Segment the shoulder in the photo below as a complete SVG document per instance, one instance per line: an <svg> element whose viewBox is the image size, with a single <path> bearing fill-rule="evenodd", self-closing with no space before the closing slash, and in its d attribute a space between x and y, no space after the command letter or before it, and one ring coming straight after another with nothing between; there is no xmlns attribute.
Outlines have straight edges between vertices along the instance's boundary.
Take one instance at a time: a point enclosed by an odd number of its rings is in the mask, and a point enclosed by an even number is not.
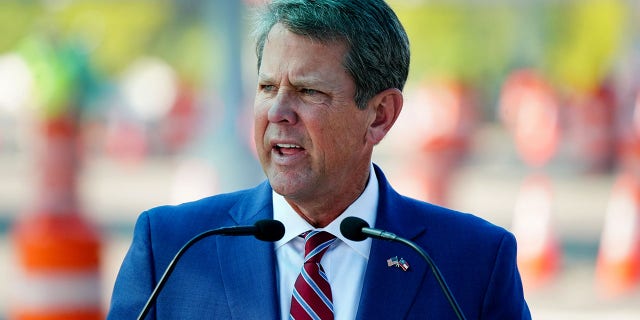
<svg viewBox="0 0 640 320"><path fill-rule="evenodd" d="M389 182L380 168L374 165L378 179L380 196L379 201L379 213L378 217L382 226L389 227L395 230L405 230L410 234L425 233L424 236L431 239L435 238L444 241L453 240L457 243L467 243L473 246L475 242L495 246L502 242L504 238L514 238L506 229L476 215L459 211L429 203L402 195L392 188Z"/></svg>
<svg viewBox="0 0 640 320"><path fill-rule="evenodd" d="M185 215L192 216L219 214L222 210L231 208L254 191L254 189L247 189L229 193L219 194L188 202L175 205L164 205L155 207L148 210L146 212L152 219L161 219L170 216L172 220Z"/></svg>
<svg viewBox="0 0 640 320"><path fill-rule="evenodd" d="M165 205L152 208L139 215L136 225L136 229L147 228L149 233L160 233L165 234L170 233L176 236L186 233L192 235L204 230L228 226L243 223L248 212L257 212L265 209L270 203L271 190L266 182L256 187L233 192L215 195L201 199L176 205Z"/></svg>
<svg viewBox="0 0 640 320"><path fill-rule="evenodd" d="M415 225L421 231L413 240L429 252L442 268L459 272L467 272L469 267L473 265L475 275L481 275L484 280L476 283L485 287L498 269L500 273L513 269L516 263L517 243L514 235L503 227L490 222L478 216L431 204L403 196L401 201L408 210L402 215L408 216L408 223Z"/></svg>
<svg viewBox="0 0 640 320"><path fill-rule="evenodd" d="M386 199L387 204L384 206L383 213L390 229L404 232L415 241L430 248L435 251L442 251L449 255L454 255L452 251L471 256L481 255L488 259L495 255L499 249L504 247L515 250L516 241L513 235L506 229L476 215L436 205L404 196L391 192Z"/></svg>
<svg viewBox="0 0 640 320"><path fill-rule="evenodd" d="M504 227L495 224L485 219L474 214L460 211L436 205L407 197L401 196L401 197L406 208L411 211L416 220L428 225L432 228L438 229L445 232L460 233L469 233L469 237L475 234L493 234L502 236L509 233Z"/></svg>
<svg viewBox="0 0 640 320"><path fill-rule="evenodd" d="M413 216L415 216L415 223L421 223L425 225L431 236L439 236L453 239L458 243L467 244L471 246L480 246L483 244L490 246L497 246L504 241L516 243L513 235L502 226L496 224L474 214L443 207L417 200L403 197L410 208Z"/></svg>

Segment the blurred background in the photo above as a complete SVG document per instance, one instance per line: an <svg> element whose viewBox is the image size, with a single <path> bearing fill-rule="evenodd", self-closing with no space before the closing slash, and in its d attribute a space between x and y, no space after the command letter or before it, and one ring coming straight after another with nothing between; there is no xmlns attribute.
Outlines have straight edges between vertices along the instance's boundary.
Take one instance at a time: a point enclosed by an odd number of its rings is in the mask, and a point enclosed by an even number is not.
<svg viewBox="0 0 640 320"><path fill-rule="evenodd" d="M104 316L117 271L129 245L136 217L144 210L157 205L179 203L255 185L264 178L252 148L252 110L256 70L255 52L250 32L250 14L263 0L117 0L0 0L0 283L0 319L98 319ZM484 0L389 0L407 29L412 47L412 67L405 93L405 108L393 131L380 145L373 156L399 191L424 200L475 214L513 231L519 242L518 262L534 319L638 319L640 315L640 95L640 3L632 0Z"/></svg>

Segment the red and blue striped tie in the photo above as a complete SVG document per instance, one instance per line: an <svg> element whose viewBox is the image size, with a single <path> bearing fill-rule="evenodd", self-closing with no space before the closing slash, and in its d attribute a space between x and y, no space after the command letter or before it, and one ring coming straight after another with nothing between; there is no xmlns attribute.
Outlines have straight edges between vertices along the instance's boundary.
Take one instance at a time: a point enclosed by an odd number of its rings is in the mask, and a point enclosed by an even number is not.
<svg viewBox="0 0 640 320"><path fill-rule="evenodd" d="M290 313L290 319L300 320L311 319L325 320L334 318L331 288L323 268L320 263L322 257L328 248L336 239L332 234L324 231L311 231L303 235L305 238L305 255L303 268L295 283L292 297Z"/></svg>

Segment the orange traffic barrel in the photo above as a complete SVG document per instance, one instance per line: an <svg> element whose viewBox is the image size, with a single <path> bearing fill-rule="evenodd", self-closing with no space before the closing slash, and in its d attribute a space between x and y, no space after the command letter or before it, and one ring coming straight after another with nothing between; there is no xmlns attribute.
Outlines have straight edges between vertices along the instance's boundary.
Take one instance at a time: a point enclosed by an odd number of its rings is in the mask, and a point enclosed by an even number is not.
<svg viewBox="0 0 640 320"><path fill-rule="evenodd" d="M37 192L30 209L18 219L12 230L12 240L16 258L16 269L10 296L9 318L19 320L70 320L79 319L90 320L103 318L100 283L100 237L96 229L82 217L77 208L76 197L76 180L78 163L76 125L71 116L62 118L46 120L40 128L36 148L37 166L34 171L38 173Z"/></svg>
<svg viewBox="0 0 640 320"><path fill-rule="evenodd" d="M13 230L13 240L17 258L17 273L14 279L13 295L11 299L10 318L18 320L81 320L102 319L100 272L100 242L97 232L92 228L78 214L53 215L45 214L35 214L28 218L20 221Z"/></svg>

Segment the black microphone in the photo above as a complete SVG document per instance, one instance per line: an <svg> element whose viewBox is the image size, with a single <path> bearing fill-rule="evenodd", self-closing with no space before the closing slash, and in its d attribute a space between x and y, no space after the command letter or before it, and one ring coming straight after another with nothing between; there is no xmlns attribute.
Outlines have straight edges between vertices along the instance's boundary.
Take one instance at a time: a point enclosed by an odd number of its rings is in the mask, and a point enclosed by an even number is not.
<svg viewBox="0 0 640 320"><path fill-rule="evenodd" d="M273 242L283 238L285 231L284 226L280 221L274 220L259 220L252 226L237 226L214 229L202 232L188 241L176 254L169 264L147 301L137 319L140 320L144 319L150 310L151 306L155 301L159 293L162 289L168 278L172 272L181 256L185 253L187 249L197 242L206 237L214 235L237 236L252 235L259 240Z"/></svg>
<svg viewBox="0 0 640 320"><path fill-rule="evenodd" d="M419 253L429 265L442 290L458 319L462 320L466 320L466 318L452 293L440 271L426 251L425 251L416 244L406 239L399 237L393 233L378 229L370 228L368 223L362 219L355 217L347 217L341 222L340 229L343 236L352 241L362 241L369 237L373 238L399 242L409 246Z"/></svg>

